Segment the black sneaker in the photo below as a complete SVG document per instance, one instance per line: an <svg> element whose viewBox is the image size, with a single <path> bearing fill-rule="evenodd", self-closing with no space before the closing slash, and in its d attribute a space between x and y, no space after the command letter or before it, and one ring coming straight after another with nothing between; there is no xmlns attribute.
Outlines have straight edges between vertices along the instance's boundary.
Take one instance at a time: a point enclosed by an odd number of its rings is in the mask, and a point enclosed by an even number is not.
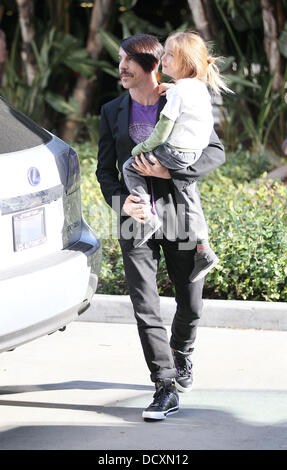
<svg viewBox="0 0 287 470"><path fill-rule="evenodd" d="M219 259L215 253L210 249L208 249L208 250L197 253L195 253L194 260L194 267L189 279L190 279L191 282L195 282L201 279L207 275L210 270L218 264L219 260Z"/></svg>
<svg viewBox="0 0 287 470"><path fill-rule="evenodd" d="M193 377L192 362L190 358L190 353L183 353L177 350L173 350L173 355L176 369L178 374L175 380L177 390L184 393L190 391L192 387L193 381Z"/></svg>
<svg viewBox="0 0 287 470"><path fill-rule="evenodd" d="M166 380L164 381L160 381L156 383L156 390L153 396L154 399L152 403L143 411L142 416L145 419L157 420L161 420L165 419L168 414L172 414L178 412L179 408L179 403L177 391L174 383L170 380Z"/></svg>

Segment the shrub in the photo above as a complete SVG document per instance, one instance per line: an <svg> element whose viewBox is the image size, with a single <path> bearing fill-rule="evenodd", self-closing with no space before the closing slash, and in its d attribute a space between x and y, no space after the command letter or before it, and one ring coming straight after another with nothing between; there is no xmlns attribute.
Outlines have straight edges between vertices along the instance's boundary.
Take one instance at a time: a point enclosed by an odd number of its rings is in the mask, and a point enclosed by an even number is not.
<svg viewBox="0 0 287 470"><path fill-rule="evenodd" d="M287 301L287 240L286 236L287 218L285 209L287 198L287 187L282 184L265 180L235 185L231 180L219 175L216 183L202 182L200 186L203 206L209 225L211 242L220 259L219 265L206 277L205 294L217 298L253 300L282 301Z"/></svg>
<svg viewBox="0 0 287 470"><path fill-rule="evenodd" d="M216 179L218 173L226 177L230 178L233 182L238 183L249 182L254 179L260 177L265 172L267 172L273 169L274 165L268 158L266 154L258 153L253 153L247 150L243 150L239 145L237 151L229 152L226 156L226 163L217 170L206 177L207 180Z"/></svg>
<svg viewBox="0 0 287 470"><path fill-rule="evenodd" d="M88 143L73 144L80 157L81 167L82 182L81 186L83 213L86 220L92 229L96 232L100 239L102 246L102 265L98 288L97 292L105 294L128 294L125 278L120 247L116 237L109 236L112 224L116 224L115 214L107 205L104 200L95 174L96 168L96 163L97 148Z"/></svg>
<svg viewBox="0 0 287 470"><path fill-rule="evenodd" d="M287 217L286 212L287 188L284 184L264 179L262 173L271 168L270 163L262 157L246 152L236 152L227 156L227 163L203 179L199 185L203 207L210 230L210 242L220 259L219 265L208 274L205 283L204 297L227 299L281 301L287 301ZM103 262L98 292L109 294L128 294L124 276L124 272L119 244L115 237L108 236L115 221L115 216L104 201L95 175L96 163L96 150L85 144L76 147L81 157L82 181L82 198L84 215L88 223L100 236L103 249ZM173 289L168 277L163 259L159 265L158 282L160 295L173 296Z"/></svg>

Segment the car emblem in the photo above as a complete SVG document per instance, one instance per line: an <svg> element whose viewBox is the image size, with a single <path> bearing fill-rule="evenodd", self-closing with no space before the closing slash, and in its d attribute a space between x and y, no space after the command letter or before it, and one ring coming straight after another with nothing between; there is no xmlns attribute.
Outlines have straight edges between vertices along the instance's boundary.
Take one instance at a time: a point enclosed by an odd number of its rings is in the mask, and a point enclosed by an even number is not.
<svg viewBox="0 0 287 470"><path fill-rule="evenodd" d="M38 169L34 167L31 167L28 171L28 179L30 184L34 186L38 185L40 182L40 173Z"/></svg>

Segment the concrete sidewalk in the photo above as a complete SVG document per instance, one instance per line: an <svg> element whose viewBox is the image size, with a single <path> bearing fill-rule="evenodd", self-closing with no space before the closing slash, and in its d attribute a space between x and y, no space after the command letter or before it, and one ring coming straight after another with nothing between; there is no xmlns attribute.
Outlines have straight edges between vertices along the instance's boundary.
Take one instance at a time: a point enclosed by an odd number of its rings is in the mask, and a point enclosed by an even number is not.
<svg viewBox="0 0 287 470"><path fill-rule="evenodd" d="M59 332L0 355L0 449L59 449L102 450L101 455L109 454L109 450L150 450L157 454L162 450L238 450L287 449L287 348L286 333L281 331L251 330L199 327L196 346L193 356L195 378L193 392L180 395L180 411L161 422L144 422L141 417L142 410L151 402L154 389L150 381L137 333L136 324L82 322L71 323L63 334ZM94 463L99 463L96 453Z"/></svg>
<svg viewBox="0 0 287 470"><path fill-rule="evenodd" d="M202 317L200 321L200 326L215 327L238 328L248 328L276 330L287 330L287 302L267 302L224 300L214 300L204 299L204 304ZM96 294L88 311L79 317L79 320L92 322L135 323L132 305L129 296L109 295ZM175 312L176 306L174 298L161 297L161 313L165 324L170 325Z"/></svg>
<svg viewBox="0 0 287 470"><path fill-rule="evenodd" d="M154 391L144 359L129 297L96 295L89 310L80 316L79 320L69 325L64 333L57 332L0 355L0 449L101 450L100 456L109 456L109 451L148 450L156 454L165 450L287 450L287 371L286 310L286 303L245 302L204 300L204 311L198 331L193 359L195 376L193 390L187 394L180 394L180 411L161 422L144 422L141 416L142 410L151 402ZM161 309L168 333L175 308L174 299L161 298ZM96 464L100 462L95 454Z"/></svg>

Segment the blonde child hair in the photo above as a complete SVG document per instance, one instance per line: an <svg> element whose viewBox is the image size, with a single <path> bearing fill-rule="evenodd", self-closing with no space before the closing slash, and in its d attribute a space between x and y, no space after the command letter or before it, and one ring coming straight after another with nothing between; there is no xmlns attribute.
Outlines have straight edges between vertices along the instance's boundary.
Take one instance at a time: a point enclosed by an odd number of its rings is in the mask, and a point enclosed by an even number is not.
<svg viewBox="0 0 287 470"><path fill-rule="evenodd" d="M165 44L172 49L176 63L178 66L178 75L177 79L182 78L196 78L206 83L215 94L220 94L221 90L228 92L232 92L226 85L222 77L216 64L217 58L209 54L204 40L195 32L177 32L171 34L167 39Z"/></svg>

